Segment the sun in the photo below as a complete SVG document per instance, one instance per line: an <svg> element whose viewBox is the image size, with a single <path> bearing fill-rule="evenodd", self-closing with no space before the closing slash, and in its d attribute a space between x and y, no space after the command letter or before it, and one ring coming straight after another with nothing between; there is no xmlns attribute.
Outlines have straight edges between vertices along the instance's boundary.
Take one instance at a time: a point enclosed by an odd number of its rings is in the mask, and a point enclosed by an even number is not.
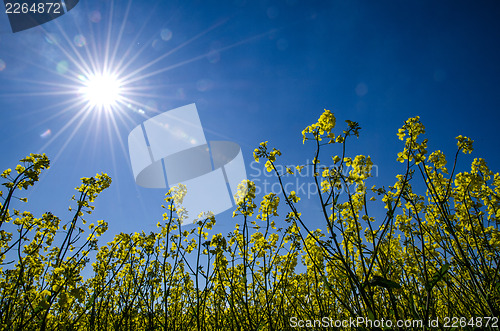
<svg viewBox="0 0 500 331"><path fill-rule="evenodd" d="M129 0L127 6L115 5L112 0L109 6L103 7L102 13L107 12L109 15L102 25L93 25L101 21L101 11L93 10L87 23L90 25L81 28L79 25L67 31L78 31L76 35L69 35L66 30L59 27L59 31L44 31L47 44L43 54L54 52L62 55L53 73L65 79L64 81L36 80L41 92L34 91L25 94L31 96L40 94L44 96L71 96L64 101L59 101L46 109L58 109L47 121L68 114L69 120L65 121L57 132L46 128L41 138L50 137L39 151L44 151L64 134L69 135L54 159L57 159L78 133L86 121L92 121L92 130L86 132L88 138L92 135L96 136L101 127L105 127L110 142L117 137L121 149L128 159L122 129L134 127L138 117L142 121L160 112L163 105L169 105L177 99L185 99L184 88L174 85L175 91L170 90L174 84L161 82L163 75L197 61L207 60L207 50L201 48L198 54L189 54L180 57L180 59L169 59L167 63L162 62L225 23L227 20L220 20L179 44L168 42L172 38L172 31L165 27L159 32L159 37L152 42L137 42L143 38L147 40L158 37L158 31L149 36L142 34L144 25L135 36L125 32L128 26L132 0ZM214 55L265 36L275 30L272 30L213 50ZM154 52L150 52L150 47L156 49L155 45L164 45L166 51L156 56ZM115 14L124 15L121 23ZM168 87L169 90L160 92L157 89ZM46 59L49 63L54 61L48 57Z"/></svg>
<svg viewBox="0 0 500 331"><path fill-rule="evenodd" d="M81 77L84 86L80 88L80 92L85 100L86 100L91 108L112 108L117 106L122 96L122 83L116 74L109 73L88 74L88 77Z"/></svg>

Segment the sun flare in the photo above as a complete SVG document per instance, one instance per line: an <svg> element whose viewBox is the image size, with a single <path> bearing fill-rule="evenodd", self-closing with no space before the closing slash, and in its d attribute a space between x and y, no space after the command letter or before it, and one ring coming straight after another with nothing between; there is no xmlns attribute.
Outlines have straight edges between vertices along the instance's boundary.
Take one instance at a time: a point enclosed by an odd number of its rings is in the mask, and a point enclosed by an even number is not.
<svg viewBox="0 0 500 331"><path fill-rule="evenodd" d="M101 74L95 74L83 79L85 85L80 90L80 91L91 107L112 107L117 105L120 99L122 90L121 83L119 79L115 75L107 73L103 73Z"/></svg>
<svg viewBox="0 0 500 331"><path fill-rule="evenodd" d="M39 151L44 151L56 141L66 136L66 140L56 155L56 159L61 155L72 140L81 132L85 122L91 121L93 130L87 130L85 139L95 137L95 142L101 144L102 140L96 137L105 131L110 142L117 140L124 154L128 158L122 130L126 130L139 120L143 120L161 111L161 107L171 105L172 101L186 99L184 87L176 85L177 81L168 82L171 77L164 77L172 70L177 70L192 63L208 59L207 51L202 47L198 52L191 54L185 48L206 36L210 32L227 22L227 20L218 21L200 32L179 43L170 41L173 35L171 29L163 28L159 31L142 31L147 26L146 21L137 34L130 32L128 27L133 26L129 14L133 12L132 0L128 0L128 6L116 5L112 1L106 6L92 11L86 26L80 25L84 20L68 31L79 31L75 36L58 26L58 31L45 31L44 55L53 52L62 55L52 70L58 80L36 80L38 90L25 94L29 96L37 95L48 96L69 96L45 108L57 110L53 117L68 115L69 119L57 130L44 129L41 138L49 138ZM220 45L209 51L217 55L210 63L218 63L218 54L267 35L269 31L224 46ZM169 57L182 50L186 53L178 58ZM197 89L204 92L207 87L201 86ZM47 56L47 62L55 61ZM140 42L144 39L152 42Z"/></svg>

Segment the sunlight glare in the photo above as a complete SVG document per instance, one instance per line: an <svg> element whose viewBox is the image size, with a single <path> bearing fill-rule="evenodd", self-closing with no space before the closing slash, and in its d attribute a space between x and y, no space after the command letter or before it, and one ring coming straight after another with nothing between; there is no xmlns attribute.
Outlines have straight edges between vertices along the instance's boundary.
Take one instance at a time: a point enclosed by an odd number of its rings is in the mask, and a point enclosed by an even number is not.
<svg viewBox="0 0 500 331"><path fill-rule="evenodd" d="M120 81L115 75L104 73L100 74L91 75L85 82L81 90L82 93L92 107L100 107L115 106L119 100L121 95L121 85Z"/></svg>

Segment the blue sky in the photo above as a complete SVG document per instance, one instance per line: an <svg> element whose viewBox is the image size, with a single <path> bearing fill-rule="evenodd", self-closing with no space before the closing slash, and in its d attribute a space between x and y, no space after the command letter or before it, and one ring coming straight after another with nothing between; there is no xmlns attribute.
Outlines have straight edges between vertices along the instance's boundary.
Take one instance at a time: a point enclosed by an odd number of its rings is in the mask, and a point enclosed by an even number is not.
<svg viewBox="0 0 500 331"><path fill-rule="evenodd" d="M253 149L263 140L283 151L283 164L301 164L313 157L313 146L302 145L301 129L317 120L325 107L335 113L340 131L346 119L359 122L362 129L360 139L347 143L350 155L369 154L378 168L378 177L368 183L387 186L394 183L396 174L405 169L396 160L396 154L403 148L395 133L408 117L419 115L426 126L430 150L442 149L451 163L456 146L455 137L461 134L475 139L475 151L472 157L461 157L460 169L466 169L473 157L484 157L492 170L498 172L500 168L498 129L500 102L500 4L496 1L244 1L127 1L81 0L78 6L60 18L36 28L12 34L5 13L0 14L0 140L2 148L0 169L13 168L19 159L32 152L44 152L52 159L52 167L29 193L29 209L39 213L49 210L66 220L71 216L67 209L80 177L106 171L113 179L113 184L98 200L94 219L104 219L109 222L109 237L121 231L152 231L161 217L161 205L165 190L140 188L135 184L127 151L127 136L132 129L146 119L173 108L195 103L208 140L230 140L241 146L250 179L265 179L251 162ZM114 113L82 112L83 105L76 105L77 75L82 74L80 66L103 65L107 45L117 52L108 63L130 63L123 74L137 80L128 86L134 107L120 107ZM218 216L221 231L232 226L231 210ZM314 218L316 210L313 201L302 200L302 207Z"/></svg>

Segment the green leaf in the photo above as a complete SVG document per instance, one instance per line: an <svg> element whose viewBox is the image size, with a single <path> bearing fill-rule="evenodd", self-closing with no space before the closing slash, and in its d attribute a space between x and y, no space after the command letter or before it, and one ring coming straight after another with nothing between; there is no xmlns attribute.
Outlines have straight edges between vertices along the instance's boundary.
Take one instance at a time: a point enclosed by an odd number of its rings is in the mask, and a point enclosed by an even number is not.
<svg viewBox="0 0 500 331"><path fill-rule="evenodd" d="M431 291L437 284L440 280L442 280L445 275L448 271L450 267L450 264L448 263L443 264L441 267L434 275L430 280L426 287L428 288L428 291Z"/></svg>
<svg viewBox="0 0 500 331"><path fill-rule="evenodd" d="M368 308L367 312L369 320L373 321L375 320L375 316L372 310L368 307L366 308Z"/></svg>
<svg viewBox="0 0 500 331"><path fill-rule="evenodd" d="M330 283L329 283L327 279L323 274L322 279L325 284L327 288L330 292L334 292L333 288L332 288Z"/></svg>
<svg viewBox="0 0 500 331"><path fill-rule="evenodd" d="M402 286L395 282L384 278L380 276L373 276L373 278L367 283L371 286L379 286L388 289L394 288L397 289L402 288L400 287Z"/></svg>

